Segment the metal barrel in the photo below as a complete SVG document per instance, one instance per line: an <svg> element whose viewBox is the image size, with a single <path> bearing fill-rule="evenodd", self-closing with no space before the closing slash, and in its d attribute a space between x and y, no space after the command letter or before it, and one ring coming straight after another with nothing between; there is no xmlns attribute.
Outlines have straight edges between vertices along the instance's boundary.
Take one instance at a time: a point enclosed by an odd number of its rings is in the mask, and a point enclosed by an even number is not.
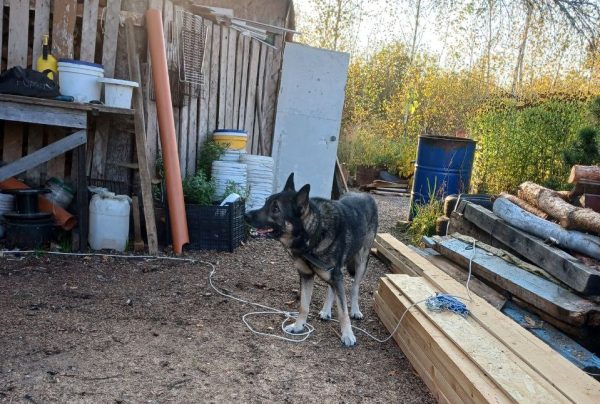
<svg viewBox="0 0 600 404"><path fill-rule="evenodd" d="M442 136L420 135L418 144L410 206L410 216L411 220L415 211L415 205L426 205L432 196L437 199L441 199L450 194L459 194L468 192L473 165L476 142L470 139Z"/></svg>

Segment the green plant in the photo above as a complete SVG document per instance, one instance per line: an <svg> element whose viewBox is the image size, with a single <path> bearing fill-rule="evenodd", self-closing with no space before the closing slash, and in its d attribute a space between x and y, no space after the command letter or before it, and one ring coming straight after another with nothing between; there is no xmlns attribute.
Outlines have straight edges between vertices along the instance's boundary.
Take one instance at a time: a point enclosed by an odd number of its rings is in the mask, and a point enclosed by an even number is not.
<svg viewBox="0 0 600 404"><path fill-rule="evenodd" d="M202 147L199 155L197 161L197 171L201 172L205 175L206 179L210 180L212 176L212 163L220 158L230 145L226 144L222 144L209 140L204 143Z"/></svg>
<svg viewBox="0 0 600 404"><path fill-rule="evenodd" d="M597 141L598 133L596 129L591 127L585 127L577 132L577 138L570 147L563 152L563 159L567 166L571 166L577 164L589 165L596 164L600 159L600 155Z"/></svg>
<svg viewBox="0 0 600 404"><path fill-rule="evenodd" d="M194 176L188 177L183 181L183 190L185 201L188 203L202 205L210 205L216 189L214 182L212 180L208 180L202 171L198 171Z"/></svg>
<svg viewBox="0 0 600 404"><path fill-rule="evenodd" d="M496 98L493 102L482 108L470 123L470 132L478 143L471 185L475 192L498 193L504 191L513 192L523 181L533 181L540 184L554 184L555 189L565 187L570 166L564 163L562 152L575 140L577 130L586 124L587 104L580 101L563 101L553 100L527 104L512 99Z"/></svg>
<svg viewBox="0 0 600 404"><path fill-rule="evenodd" d="M225 197L232 193L235 193L239 195L243 199L247 199L247 198L249 194L249 189L245 189L239 186L235 181L231 180L227 182L226 188L225 188L223 197Z"/></svg>
<svg viewBox="0 0 600 404"><path fill-rule="evenodd" d="M437 220L443 213L443 203L441 199L437 199L433 197L424 205L414 205L414 218L408 230L408 233L411 239L414 244L420 244L423 236L431 236L435 234Z"/></svg>

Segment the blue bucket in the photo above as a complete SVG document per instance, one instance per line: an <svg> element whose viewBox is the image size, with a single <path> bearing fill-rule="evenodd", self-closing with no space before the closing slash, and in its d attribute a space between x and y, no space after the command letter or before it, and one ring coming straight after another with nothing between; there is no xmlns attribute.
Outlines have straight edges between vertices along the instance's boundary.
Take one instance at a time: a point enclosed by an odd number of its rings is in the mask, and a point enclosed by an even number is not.
<svg viewBox="0 0 600 404"><path fill-rule="evenodd" d="M470 139L443 136L421 135L419 138L411 198L410 219L414 215L414 205L424 205L428 203L432 194L438 199L443 199L446 195L467 193L469 189L475 151L476 142Z"/></svg>

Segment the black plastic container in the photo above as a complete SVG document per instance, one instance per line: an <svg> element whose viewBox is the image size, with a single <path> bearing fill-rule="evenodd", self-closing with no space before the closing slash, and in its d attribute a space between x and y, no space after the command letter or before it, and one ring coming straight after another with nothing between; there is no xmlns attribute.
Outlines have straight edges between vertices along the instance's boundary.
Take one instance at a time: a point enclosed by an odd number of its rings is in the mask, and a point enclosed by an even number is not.
<svg viewBox="0 0 600 404"><path fill-rule="evenodd" d="M190 242L187 248L191 250L212 250L233 252L246 238L244 215L245 211L245 205L244 201L238 200L236 202L222 206L214 205L212 206L186 205L186 213L187 217Z"/></svg>

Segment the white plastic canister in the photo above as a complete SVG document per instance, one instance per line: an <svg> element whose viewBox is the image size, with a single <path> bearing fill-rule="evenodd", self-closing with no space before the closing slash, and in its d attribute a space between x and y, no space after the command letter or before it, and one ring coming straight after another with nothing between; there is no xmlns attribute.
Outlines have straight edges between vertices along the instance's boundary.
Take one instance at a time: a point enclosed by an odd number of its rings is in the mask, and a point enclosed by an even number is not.
<svg viewBox="0 0 600 404"><path fill-rule="evenodd" d="M120 251L124 251L127 244L129 234L130 198L124 195L116 195L113 193L107 192L102 194L95 194L90 201L89 211L90 215L89 222L89 243L92 249L96 250L107 249L112 249Z"/></svg>
<svg viewBox="0 0 600 404"><path fill-rule="evenodd" d="M107 78L100 78L98 82L104 83L104 89L105 105L120 108L131 108L131 104L133 89L139 87L138 82Z"/></svg>

